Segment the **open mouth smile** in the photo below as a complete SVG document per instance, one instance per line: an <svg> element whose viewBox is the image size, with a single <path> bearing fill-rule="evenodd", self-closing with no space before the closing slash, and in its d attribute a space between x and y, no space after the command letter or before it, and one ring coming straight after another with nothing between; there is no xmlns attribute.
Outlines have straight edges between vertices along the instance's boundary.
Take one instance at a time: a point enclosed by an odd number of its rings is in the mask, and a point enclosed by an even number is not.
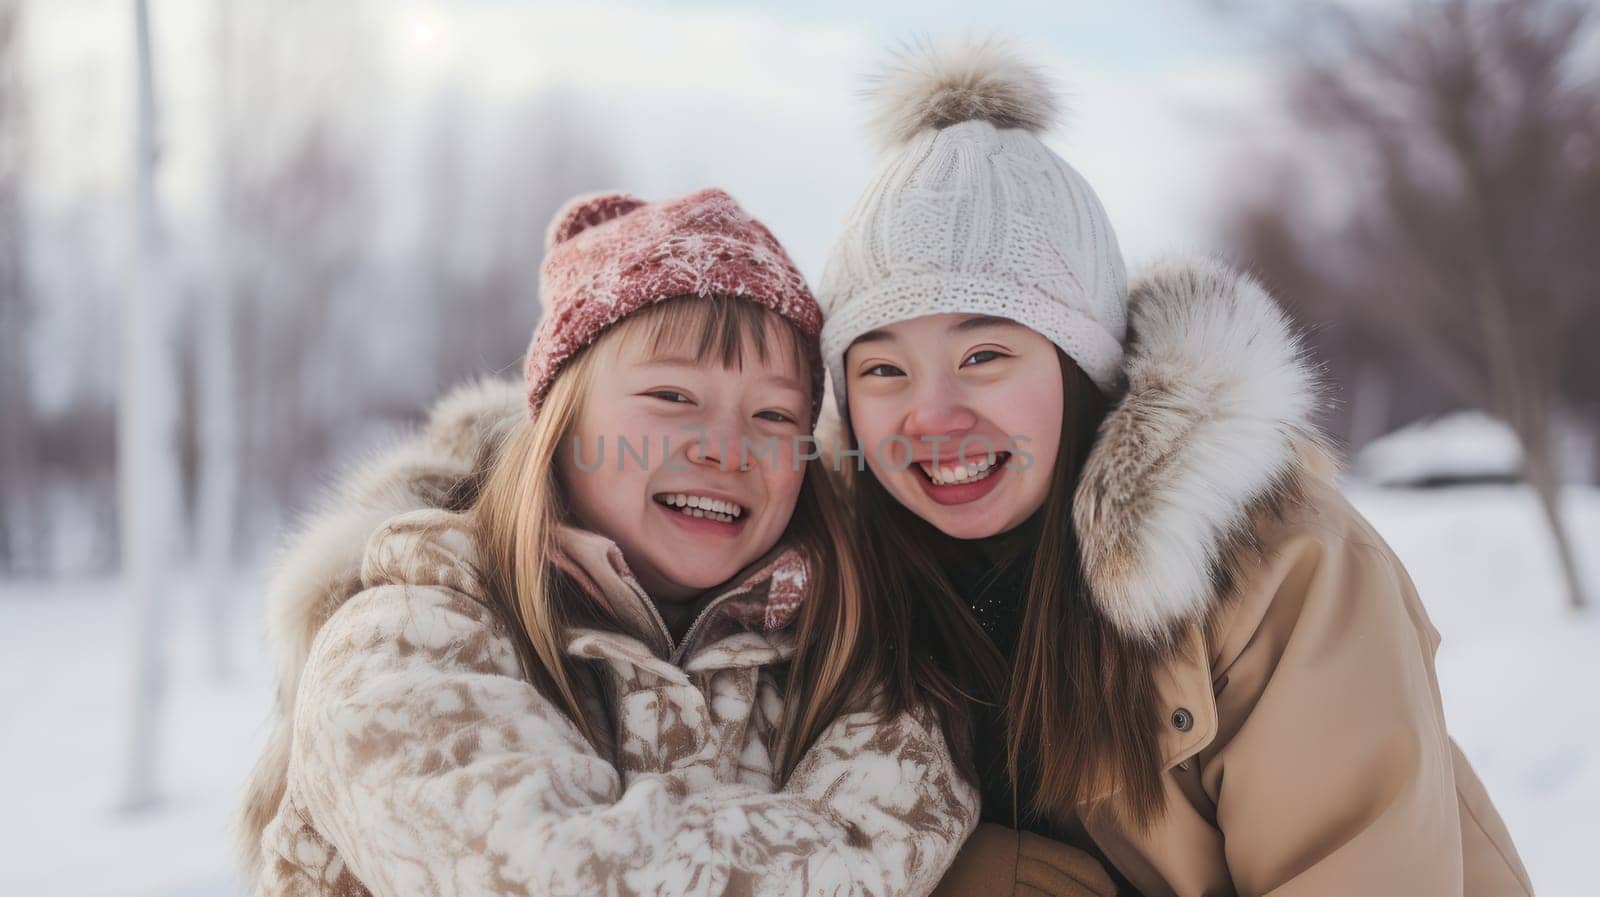
<svg viewBox="0 0 1600 897"><path fill-rule="evenodd" d="M915 465L918 483L929 498L941 505L961 505L976 501L988 495L1002 479L1010 453L998 452L992 461L986 455L983 459L963 464L941 465L935 468L931 462L921 462Z"/></svg>

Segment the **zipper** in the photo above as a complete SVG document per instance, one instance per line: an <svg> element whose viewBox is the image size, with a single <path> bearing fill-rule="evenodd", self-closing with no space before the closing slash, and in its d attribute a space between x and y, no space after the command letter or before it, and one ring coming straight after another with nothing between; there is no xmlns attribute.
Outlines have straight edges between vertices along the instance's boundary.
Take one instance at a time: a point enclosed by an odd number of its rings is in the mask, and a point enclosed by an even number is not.
<svg viewBox="0 0 1600 897"><path fill-rule="evenodd" d="M669 661L675 666L681 666L682 661L704 621L716 610L733 598L748 591L743 582L711 600L694 619L681 642L675 643L671 636L670 631L655 604L643 591L630 582L630 591L646 608L652 621L656 624L657 632L666 648Z"/></svg>
<svg viewBox="0 0 1600 897"><path fill-rule="evenodd" d="M751 592L750 579L755 572L765 567L783 553L792 550L792 547L780 543L760 558L750 564L742 572L746 574L739 580L737 584L708 603L697 616L686 631L683 640L670 653L671 660L675 666L681 666L703 623L710 617L712 613L733 598ZM654 605L646 599L653 611ZM769 576L768 588L772 588ZM668 645L672 644L669 634ZM656 618L661 619L658 612ZM661 625L665 628L664 621Z"/></svg>
<svg viewBox="0 0 1600 897"><path fill-rule="evenodd" d="M681 666L702 624L712 613L734 597L747 591L742 584L715 598L698 614L685 634L684 638L678 646L671 651L671 662L676 666Z"/></svg>

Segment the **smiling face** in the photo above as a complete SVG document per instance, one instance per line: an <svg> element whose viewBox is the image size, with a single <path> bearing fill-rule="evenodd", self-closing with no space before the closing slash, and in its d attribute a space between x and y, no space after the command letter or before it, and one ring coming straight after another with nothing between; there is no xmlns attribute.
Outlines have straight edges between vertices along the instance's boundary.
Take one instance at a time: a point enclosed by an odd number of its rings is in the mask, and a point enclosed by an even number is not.
<svg viewBox="0 0 1600 897"><path fill-rule="evenodd" d="M657 601L684 602L723 582L774 547L790 523L804 478L804 464L794 462L795 438L808 433L812 402L810 376L797 334L776 316L742 300L687 300L673 308L642 313L617 325L589 350L598 353L576 425L558 454L557 468L577 524L615 540L639 583Z"/></svg>
<svg viewBox="0 0 1600 897"><path fill-rule="evenodd" d="M864 334L849 347L845 361L850 426L873 474L900 503L949 536L976 540L1008 531L1027 519L1046 499L1059 445L1063 413L1062 370L1055 345L1033 330L1006 319L968 314L935 314L896 323Z"/></svg>

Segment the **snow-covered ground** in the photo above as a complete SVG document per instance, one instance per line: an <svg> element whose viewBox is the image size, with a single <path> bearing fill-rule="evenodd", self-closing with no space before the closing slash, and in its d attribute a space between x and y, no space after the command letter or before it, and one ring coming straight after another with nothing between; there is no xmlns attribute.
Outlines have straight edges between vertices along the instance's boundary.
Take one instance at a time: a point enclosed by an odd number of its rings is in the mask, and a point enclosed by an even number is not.
<svg viewBox="0 0 1600 897"><path fill-rule="evenodd" d="M1483 780L1513 836L1540 897L1570 897L1596 893L1590 853L1600 841L1600 685L1600 606L1579 617L1567 609L1554 553L1532 495L1520 487L1485 486L1432 491L1349 490L1353 501L1403 559L1443 639L1437 661L1448 722L1453 735ZM1600 490L1572 489L1564 502L1592 600L1600 602Z"/></svg>
<svg viewBox="0 0 1600 897"><path fill-rule="evenodd" d="M196 582L176 586L162 769L167 800L161 808L136 815L116 813L133 665L128 636L132 616L114 583L0 585L0 791L7 809L0 816L0 893L12 897L195 897L244 893L231 874L228 824L242 781L263 739L270 697L269 664L259 622L259 577L242 576L232 584L239 608L230 638L239 671L230 682L217 682L209 673ZM1541 897L1572 897L1595 893L1588 852L1600 841L1600 667L1600 609L1578 618L1566 611L1550 551L1530 497L1518 488L1482 487L1438 492L1355 490L1352 495L1406 562L1444 639L1438 664L1452 731L1485 781L1516 839ZM1568 505L1589 579L1600 592L1600 490L1573 490Z"/></svg>

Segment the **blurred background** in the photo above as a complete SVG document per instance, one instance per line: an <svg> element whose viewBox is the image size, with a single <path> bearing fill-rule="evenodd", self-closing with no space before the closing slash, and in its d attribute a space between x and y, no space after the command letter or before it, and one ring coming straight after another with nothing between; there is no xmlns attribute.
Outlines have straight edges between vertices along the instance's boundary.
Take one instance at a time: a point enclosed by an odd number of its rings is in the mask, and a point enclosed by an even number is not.
<svg viewBox="0 0 1600 897"><path fill-rule="evenodd" d="M262 623L262 593L281 534L340 470L404 432L447 386L486 372L514 374L538 316L536 289L545 223L567 196L609 187L657 198L722 185L772 228L815 282L837 226L872 170L859 89L894 45L971 30L1015 35L1066 88L1070 111L1051 144L1098 188L1134 270L1171 252L1220 252L1254 272L1290 306L1325 363L1335 399L1325 422L1349 454L1346 490L1405 560L1444 639L1438 663L1450 725L1502 810L1541 895L1594 894L1588 855L1600 840L1600 628L1592 605L1600 590L1600 240L1600 9L1571 0L988 2L814 0L805 4L321 0L0 0L0 793L12 809L0 816L0 891L8 895L225 895L244 891L231 872L227 830L244 776L265 738L272 674Z"/></svg>

